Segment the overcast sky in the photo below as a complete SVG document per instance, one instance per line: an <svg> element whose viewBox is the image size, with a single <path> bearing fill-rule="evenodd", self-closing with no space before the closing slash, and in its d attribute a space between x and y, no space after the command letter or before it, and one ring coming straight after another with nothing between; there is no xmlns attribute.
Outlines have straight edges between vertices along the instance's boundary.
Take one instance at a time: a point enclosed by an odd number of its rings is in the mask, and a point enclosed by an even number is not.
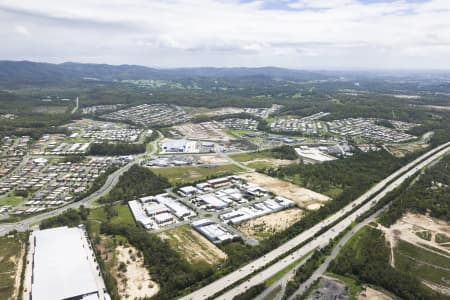
<svg viewBox="0 0 450 300"><path fill-rule="evenodd" d="M450 69L450 0L256 0L81 0L73 1L51 0L0 0L0 60L28 60L60 63L67 61L118 64L136 64L157 67L223 66L276 66L306 69L350 69L357 68L418 69Z"/></svg>

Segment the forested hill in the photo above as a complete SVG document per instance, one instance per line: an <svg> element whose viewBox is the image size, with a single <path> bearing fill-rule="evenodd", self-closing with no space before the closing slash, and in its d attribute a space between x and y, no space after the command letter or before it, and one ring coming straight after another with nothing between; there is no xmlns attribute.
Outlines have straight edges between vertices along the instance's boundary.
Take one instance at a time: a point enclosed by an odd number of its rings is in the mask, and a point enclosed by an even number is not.
<svg viewBox="0 0 450 300"><path fill-rule="evenodd" d="M321 80L334 78L333 75L320 72L293 70L272 67L256 68L193 68L171 69L158 69L134 65L83 64L70 62L59 64L42 63L26 61L0 61L0 84L4 85L9 83L14 85L21 84L34 84L57 83L68 81L93 80L98 80L102 81L147 79L160 80L176 80L192 78L222 78L251 77L280 78L296 80Z"/></svg>

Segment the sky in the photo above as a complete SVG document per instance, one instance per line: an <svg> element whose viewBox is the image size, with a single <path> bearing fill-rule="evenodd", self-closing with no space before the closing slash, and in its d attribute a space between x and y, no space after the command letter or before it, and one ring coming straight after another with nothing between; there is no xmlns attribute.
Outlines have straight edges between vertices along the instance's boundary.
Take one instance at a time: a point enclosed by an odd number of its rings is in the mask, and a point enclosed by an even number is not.
<svg viewBox="0 0 450 300"><path fill-rule="evenodd" d="M164 68L209 66L224 67L243 66L247 67L274 66L301 69L450 69L450 0L232 0L82 0L72 1L50 0L0 0L0 60L27 60L57 63L69 61L88 63L133 64Z"/></svg>

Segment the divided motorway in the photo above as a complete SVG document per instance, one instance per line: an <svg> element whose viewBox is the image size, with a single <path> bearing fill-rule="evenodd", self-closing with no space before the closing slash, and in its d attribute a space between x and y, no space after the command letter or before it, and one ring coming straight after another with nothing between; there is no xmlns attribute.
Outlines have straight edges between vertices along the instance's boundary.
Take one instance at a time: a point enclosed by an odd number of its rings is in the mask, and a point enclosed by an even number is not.
<svg viewBox="0 0 450 300"><path fill-rule="evenodd" d="M361 196L328 218L324 220L263 256L227 275L192 293L181 298L183 300L189 300L206 299L210 298L220 291L252 275L254 272L263 268L308 240L312 238L324 228L331 225L351 212L356 207L362 205L362 206L339 223L304 246L293 252L224 294L216 299L231 299L235 296L243 292L252 286L261 283L287 266L293 261L300 258L313 249L327 245L331 239L335 238L362 214L367 211L388 193L400 185L409 177L415 174L425 166L444 155L449 151L450 141L429 151L413 161L398 170L377 184Z"/></svg>

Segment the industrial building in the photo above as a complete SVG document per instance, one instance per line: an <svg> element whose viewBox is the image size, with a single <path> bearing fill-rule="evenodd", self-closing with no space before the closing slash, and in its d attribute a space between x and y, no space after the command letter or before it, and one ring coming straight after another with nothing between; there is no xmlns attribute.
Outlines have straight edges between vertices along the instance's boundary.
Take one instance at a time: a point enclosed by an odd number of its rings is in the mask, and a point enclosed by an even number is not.
<svg viewBox="0 0 450 300"><path fill-rule="evenodd" d="M296 153L306 162L313 163L317 163L329 161L336 160L336 158L330 155L329 155L318 148L310 148L306 146L303 146L299 148L295 148Z"/></svg>
<svg viewBox="0 0 450 300"><path fill-rule="evenodd" d="M127 202L136 221L141 224L147 229L158 229L168 224L169 224L188 219L196 215L195 212L177 200L173 198L166 193L153 196L142 197L138 200L134 200Z"/></svg>
<svg viewBox="0 0 450 300"><path fill-rule="evenodd" d="M87 237L86 231L81 227L70 228L66 227L59 227L57 228L35 231L31 234L31 253L32 261L30 265L32 269L30 273L32 277L27 279L31 286L31 290L29 295L29 299L36 300L60 300L64 299L79 300L101 300L110 299L109 295L105 293L105 287L90 243Z"/></svg>
<svg viewBox="0 0 450 300"><path fill-rule="evenodd" d="M207 219L202 219L192 223L192 225L197 231L203 235L209 240L214 243L221 243L226 241L230 241L236 237L236 236L231 233L225 228Z"/></svg>
<svg viewBox="0 0 450 300"><path fill-rule="evenodd" d="M212 194L206 194L198 196L195 200L198 205L200 206L204 206L208 209L212 209L219 210L223 209L227 207L231 204L232 201L228 199L223 197L221 198L217 197L216 195L211 193Z"/></svg>
<svg viewBox="0 0 450 300"><path fill-rule="evenodd" d="M225 222L231 224L238 224L251 219L259 217L285 209L290 207L294 207L295 203L291 200L280 196L260 202L247 207L242 207L221 215L220 218Z"/></svg>

